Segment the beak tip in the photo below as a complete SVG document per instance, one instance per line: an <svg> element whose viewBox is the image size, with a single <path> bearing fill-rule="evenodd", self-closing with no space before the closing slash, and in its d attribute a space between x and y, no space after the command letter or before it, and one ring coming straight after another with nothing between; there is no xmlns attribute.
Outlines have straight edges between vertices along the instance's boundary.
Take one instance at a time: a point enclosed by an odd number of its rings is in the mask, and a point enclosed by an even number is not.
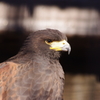
<svg viewBox="0 0 100 100"><path fill-rule="evenodd" d="M67 46L66 44L66 51L68 52L68 56L69 55L71 51L71 47L69 43Z"/></svg>
<svg viewBox="0 0 100 100"><path fill-rule="evenodd" d="M69 55L71 51L71 47L69 47L68 49L67 47L68 52L68 56Z"/></svg>
<svg viewBox="0 0 100 100"><path fill-rule="evenodd" d="M69 50L68 52L68 56L70 54Z"/></svg>
<svg viewBox="0 0 100 100"><path fill-rule="evenodd" d="M68 52L68 56L69 55L71 51L71 47L70 44L67 43L67 44L62 47L62 51L67 51Z"/></svg>

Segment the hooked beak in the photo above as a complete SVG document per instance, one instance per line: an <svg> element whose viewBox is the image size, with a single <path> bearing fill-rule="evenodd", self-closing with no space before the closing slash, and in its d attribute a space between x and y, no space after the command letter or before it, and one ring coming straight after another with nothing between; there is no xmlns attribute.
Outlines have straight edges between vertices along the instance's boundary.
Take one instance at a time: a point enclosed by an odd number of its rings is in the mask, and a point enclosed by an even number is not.
<svg viewBox="0 0 100 100"><path fill-rule="evenodd" d="M54 41L50 43L49 43L46 41L45 40L46 44L50 45L50 49L52 49L56 51L68 51L68 54L70 54L71 48L70 44L65 40L61 40L63 41Z"/></svg>

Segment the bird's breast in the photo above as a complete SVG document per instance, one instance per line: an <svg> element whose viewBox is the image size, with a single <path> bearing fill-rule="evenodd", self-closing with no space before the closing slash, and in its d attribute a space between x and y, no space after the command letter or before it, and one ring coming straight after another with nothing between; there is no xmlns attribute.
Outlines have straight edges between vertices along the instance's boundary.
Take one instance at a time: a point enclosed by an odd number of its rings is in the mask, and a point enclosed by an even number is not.
<svg viewBox="0 0 100 100"><path fill-rule="evenodd" d="M64 83L63 82L64 74L62 69L60 65L58 64L49 64L45 65L40 63L34 62L36 63L32 63L27 65L25 64L26 65L21 65L18 70L18 71L15 76L13 82L11 82L11 84L7 91L9 91L6 93L8 93L7 95L9 99L8 100L11 98L12 100L16 100L13 98L19 98L17 99L22 100L23 98L27 100L58 100L58 98L61 98L62 98L63 88ZM60 100L62 99L59 99Z"/></svg>

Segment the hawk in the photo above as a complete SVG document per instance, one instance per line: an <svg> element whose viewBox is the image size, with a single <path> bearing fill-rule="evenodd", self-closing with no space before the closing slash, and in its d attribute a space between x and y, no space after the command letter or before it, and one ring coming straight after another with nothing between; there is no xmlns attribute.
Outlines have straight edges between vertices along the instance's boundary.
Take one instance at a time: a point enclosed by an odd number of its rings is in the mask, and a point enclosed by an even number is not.
<svg viewBox="0 0 100 100"><path fill-rule="evenodd" d="M18 53L14 56L10 58L6 61L1 63L0 66L0 100L63 100L62 95L63 97L64 78L64 73L62 67L59 62L59 58L61 54L62 51L68 51L69 54L71 50L70 44L67 41L67 37L59 31L57 30L51 29L47 29L45 30L40 30L29 34L22 47Z"/></svg>

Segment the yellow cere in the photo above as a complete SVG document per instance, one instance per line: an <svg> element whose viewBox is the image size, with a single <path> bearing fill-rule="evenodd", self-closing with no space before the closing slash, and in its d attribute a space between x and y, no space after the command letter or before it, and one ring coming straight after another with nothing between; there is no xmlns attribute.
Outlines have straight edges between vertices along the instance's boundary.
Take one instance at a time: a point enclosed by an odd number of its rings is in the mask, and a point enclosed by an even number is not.
<svg viewBox="0 0 100 100"><path fill-rule="evenodd" d="M50 45L50 49L54 49L56 51L61 51L63 46L67 44L67 41L65 40L61 40L63 41L54 41L49 43L46 41L45 40L46 44Z"/></svg>

